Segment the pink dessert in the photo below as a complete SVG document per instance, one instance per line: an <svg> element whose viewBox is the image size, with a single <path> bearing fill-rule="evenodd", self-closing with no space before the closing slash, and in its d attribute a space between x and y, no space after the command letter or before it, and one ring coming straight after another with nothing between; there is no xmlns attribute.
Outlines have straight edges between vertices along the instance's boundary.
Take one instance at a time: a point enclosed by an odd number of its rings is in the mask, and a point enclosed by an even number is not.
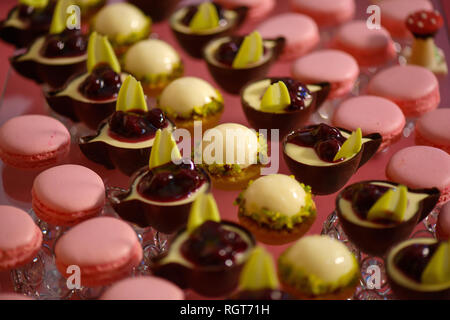
<svg viewBox="0 0 450 320"><path fill-rule="evenodd" d="M73 265L80 267L82 286L93 287L107 285L113 282L129 276L133 269L139 264L142 259L143 254L141 245L135 232L130 225L123 221L112 217L97 217L85 221L73 227L56 242L55 249L55 259L56 265L60 273L65 277L69 277L71 275L66 273L68 266Z"/></svg>
<svg viewBox="0 0 450 320"><path fill-rule="evenodd" d="M442 149L443 150L450 154L450 108L440 108L427 113L420 117L416 124L415 136L415 140L416 144L421 145L427 145Z"/></svg>
<svg viewBox="0 0 450 320"><path fill-rule="evenodd" d="M382 150L398 140L402 136L402 132L405 125L405 117L399 107L394 103L387 99L380 97L365 95L367 96L360 96L348 99L341 104L334 113L332 122L334 126L346 129L352 131L361 128L363 135L378 133L382 135L382 143L378 150Z"/></svg>
<svg viewBox="0 0 450 320"><path fill-rule="evenodd" d="M439 214L436 228L437 234L438 239L446 240L450 240L450 202L447 202L447 203L443 205L441 209Z"/></svg>
<svg viewBox="0 0 450 320"><path fill-rule="evenodd" d="M278 37L284 37L286 41L280 60L291 60L304 55L318 45L320 38L317 26L313 19L305 15L296 13L285 13L270 18L262 23L256 28L261 34L263 38L270 39L274 39Z"/></svg>
<svg viewBox="0 0 450 320"><path fill-rule="evenodd" d="M384 97L396 103L402 110L406 117L417 117L421 115L437 108L440 101L439 84L435 75L427 69L419 66L407 65L409 66L395 66L384 70L375 75L370 81L367 90L368 94Z"/></svg>
<svg viewBox="0 0 450 320"><path fill-rule="evenodd" d="M305 14L313 18L320 27L327 27L339 25L352 19L355 13L355 0L338 0L340 1L332 0L291 0L290 2L292 10L301 13Z"/></svg>
<svg viewBox="0 0 450 320"><path fill-rule="evenodd" d="M342 97L349 93L353 87L359 74L359 68L355 59L350 55L342 51L331 49L326 50L321 50L313 52L295 61L292 67L291 73L293 78L302 82L310 84L324 82L328 82L331 84L331 88L328 98L331 99Z"/></svg>
<svg viewBox="0 0 450 320"><path fill-rule="evenodd" d="M69 164L53 167L44 171L37 176L34 181L32 191L32 207L38 217L43 220L51 224L59 226L71 226L100 214L105 203L105 188L102 179L95 172L88 168L78 165Z"/></svg>
<svg viewBox="0 0 450 320"><path fill-rule="evenodd" d="M223 6L228 9L232 9L243 6L249 8L247 15L246 21L253 22L263 19L265 17L274 9L276 2L275 0L215 0L215 2Z"/></svg>
<svg viewBox="0 0 450 320"><path fill-rule="evenodd" d="M28 169L41 168L53 165L59 162L68 155L70 148L70 135L68 130L62 123L55 119L44 115L25 115L12 118L5 123L0 129L0 157L4 163L17 168Z"/></svg>
<svg viewBox="0 0 450 320"><path fill-rule="evenodd" d="M405 21L409 14L422 10L432 10L433 6L431 2L427 0L390 0L388 1L380 1L378 5L380 6L381 12L381 24L390 32L391 36L395 38L402 39L412 37L412 35L408 30L406 26Z"/></svg>
<svg viewBox="0 0 450 320"><path fill-rule="evenodd" d="M161 278L150 276L143 276L139 277L129 278L120 281L114 284L105 291L100 298L100 300L184 300L184 292L173 283Z"/></svg>
<svg viewBox="0 0 450 320"><path fill-rule="evenodd" d="M403 184L413 189L430 188L434 187L439 189L441 193L439 203L443 203L450 200L450 155L443 151L437 148L426 146L413 146L402 149L393 155L387 165L386 170L386 174L387 178L395 182Z"/></svg>
<svg viewBox="0 0 450 320"><path fill-rule="evenodd" d="M386 63L394 59L396 55L394 44L387 30L382 27L379 29L370 29L368 28L365 20L356 20L347 23L341 27L339 29L332 42L331 46L335 48L346 52L352 55L358 62L361 67L377 67Z"/></svg>
<svg viewBox="0 0 450 320"><path fill-rule="evenodd" d="M41 231L28 214L23 210L10 206L0 205L0 271L10 270L26 264L33 259L41 248L42 240L42 235Z"/></svg>

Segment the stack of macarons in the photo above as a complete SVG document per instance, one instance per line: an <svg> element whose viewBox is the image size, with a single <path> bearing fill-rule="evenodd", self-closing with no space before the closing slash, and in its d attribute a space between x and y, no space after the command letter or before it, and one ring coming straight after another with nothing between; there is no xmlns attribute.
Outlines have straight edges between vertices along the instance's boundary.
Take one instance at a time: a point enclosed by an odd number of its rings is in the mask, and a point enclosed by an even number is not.
<svg viewBox="0 0 450 320"><path fill-rule="evenodd" d="M348 21L352 19L355 13L355 0L338 0L340 1L332 0L290 0L290 4L293 11L305 14L313 18L321 28L328 27L333 27Z"/></svg>
<svg viewBox="0 0 450 320"><path fill-rule="evenodd" d="M426 145L435 147L443 150L450 154L450 108L440 108L429 112L420 117L416 123L415 132L415 143L419 145Z"/></svg>

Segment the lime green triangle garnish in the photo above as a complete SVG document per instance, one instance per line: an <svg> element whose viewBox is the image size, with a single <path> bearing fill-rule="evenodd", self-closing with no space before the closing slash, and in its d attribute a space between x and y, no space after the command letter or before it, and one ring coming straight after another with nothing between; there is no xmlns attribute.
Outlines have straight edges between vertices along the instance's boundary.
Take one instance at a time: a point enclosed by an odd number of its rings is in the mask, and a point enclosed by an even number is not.
<svg viewBox="0 0 450 320"><path fill-rule="evenodd" d="M427 265L421 276L421 282L425 284L440 284L450 282L450 240L441 244L440 244L438 248Z"/></svg>
<svg viewBox="0 0 450 320"><path fill-rule="evenodd" d="M408 191L406 186L400 184L397 188L390 189L381 196L370 209L367 215L367 220L387 219L393 221L399 222L403 221L405 214L407 206L407 195Z"/></svg>
<svg viewBox="0 0 450 320"><path fill-rule="evenodd" d="M337 153L334 158L334 162L342 158L345 159L349 158L360 151L362 146L362 132L360 128L359 128L355 131L353 131L349 138L345 141Z"/></svg>
<svg viewBox="0 0 450 320"><path fill-rule="evenodd" d="M274 112L282 110L291 104L291 101L288 89L283 81L279 81L269 86L269 87L265 92L261 101L261 109Z"/></svg>
<svg viewBox="0 0 450 320"><path fill-rule="evenodd" d="M197 197L192 204L187 224L187 229L190 233L205 222L211 220L211 221L220 222L220 216L216 201L211 193L200 193Z"/></svg>
<svg viewBox="0 0 450 320"><path fill-rule="evenodd" d="M254 31L249 35L245 37L243 42L233 62L232 67L237 69L244 68L253 63L258 62L261 58L263 54L263 39L258 31Z"/></svg>
<svg viewBox="0 0 450 320"><path fill-rule="evenodd" d="M219 25L219 16L216 7L210 2L204 2L199 5L197 11L191 21L189 26L192 31L199 31L213 29Z"/></svg>
<svg viewBox="0 0 450 320"><path fill-rule="evenodd" d="M240 276L240 289L243 290L278 289L279 285L274 263L272 257L263 247L257 246L252 252L244 266Z"/></svg>
<svg viewBox="0 0 450 320"><path fill-rule="evenodd" d="M88 72L92 72L95 66L96 66L100 63L107 63L116 73L120 73L121 70L119 62L109 41L106 36L99 35L94 31L90 36L88 44L87 53L88 51L87 66Z"/></svg>
<svg viewBox="0 0 450 320"><path fill-rule="evenodd" d="M67 10L68 7L75 4L75 0L58 0L58 1L55 7L51 23L49 32L52 34L57 34L63 32L66 27L68 15Z"/></svg>
<svg viewBox="0 0 450 320"><path fill-rule="evenodd" d="M46 7L48 4L49 0L19 0L19 3L27 6L40 9Z"/></svg>
<svg viewBox="0 0 450 320"><path fill-rule="evenodd" d="M180 160L182 158L180 152L174 139L171 133L168 128L162 130L158 129L156 133L151 151L149 163L149 168L152 169L159 166L166 164L172 161Z"/></svg>
<svg viewBox="0 0 450 320"><path fill-rule="evenodd" d="M116 102L116 111L125 111L137 110L148 111L147 105L145 97L141 83L136 80L133 76L129 75L125 80L122 85L119 91L118 98Z"/></svg>

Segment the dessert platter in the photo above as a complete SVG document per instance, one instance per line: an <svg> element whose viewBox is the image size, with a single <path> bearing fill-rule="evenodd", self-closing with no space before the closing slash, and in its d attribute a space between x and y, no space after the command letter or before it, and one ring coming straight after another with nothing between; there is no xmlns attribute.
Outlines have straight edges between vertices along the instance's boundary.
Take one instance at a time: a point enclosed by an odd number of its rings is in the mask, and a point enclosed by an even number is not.
<svg viewBox="0 0 450 320"><path fill-rule="evenodd" d="M0 18L0 71L5 76L0 101L0 299L118 299L149 300L214 299L249 300L336 299L341 300L450 299L450 135L449 18L441 1L415 0L348 1L314 0L119 1L90 0L9 0L8 15ZM381 8L382 25L374 29L368 28L366 8L375 1ZM81 16L67 15L72 5L79 5Z"/></svg>

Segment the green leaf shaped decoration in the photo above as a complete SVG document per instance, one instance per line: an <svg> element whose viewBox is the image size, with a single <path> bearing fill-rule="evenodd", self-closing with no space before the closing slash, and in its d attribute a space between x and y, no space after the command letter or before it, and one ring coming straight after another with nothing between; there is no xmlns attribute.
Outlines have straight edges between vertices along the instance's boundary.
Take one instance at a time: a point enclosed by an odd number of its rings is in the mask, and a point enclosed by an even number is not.
<svg viewBox="0 0 450 320"><path fill-rule="evenodd" d="M75 0L58 0L58 1L55 7L51 23L49 32L52 34L57 34L63 32L65 28L66 28L68 15L67 10L68 7L75 4Z"/></svg>
<svg viewBox="0 0 450 320"><path fill-rule="evenodd" d="M362 132L360 128L356 129L358 130L352 132L351 136L346 140L337 153L334 158L334 162L342 158L345 160L346 159L352 157L352 156L360 151L362 146Z"/></svg>
<svg viewBox="0 0 450 320"><path fill-rule="evenodd" d="M187 229L190 233L205 222L211 220L217 222L221 222L219 211L214 196L210 193L200 193L197 197L192 204L187 224Z"/></svg>
<svg viewBox="0 0 450 320"><path fill-rule="evenodd" d="M190 22L189 26L192 31L200 31L207 30L215 28L219 25L219 16L216 7L210 2L202 2L198 7L197 11Z"/></svg>
<svg viewBox="0 0 450 320"><path fill-rule="evenodd" d="M149 163L149 168L152 169L168 163L182 159L181 154L179 150L175 140L172 135L172 134L168 128L162 130L158 129L156 133L151 151Z"/></svg>
<svg viewBox="0 0 450 320"><path fill-rule="evenodd" d="M270 85L265 92L261 101L261 109L266 111L273 112L281 111L291 104L291 101L288 89L283 81L279 81Z"/></svg>
<svg viewBox="0 0 450 320"><path fill-rule="evenodd" d="M41 8L45 8L48 4L49 0L19 0L19 3L27 6L40 9Z"/></svg>
<svg viewBox="0 0 450 320"><path fill-rule="evenodd" d="M425 284L440 284L450 282L450 239L446 242L441 243L429 262L426 267L421 276L421 282Z"/></svg>
<svg viewBox="0 0 450 320"><path fill-rule="evenodd" d="M100 63L107 63L116 73L120 73L121 69L120 64L108 39L107 36L102 36L94 31L90 36L87 51L88 55L87 62L87 69L89 73Z"/></svg>
<svg viewBox="0 0 450 320"><path fill-rule="evenodd" d="M278 289L279 285L275 266L271 255L261 246L256 246L253 250L244 266L240 276L240 280L239 284L240 290Z"/></svg>
<svg viewBox="0 0 450 320"><path fill-rule="evenodd" d="M243 42L233 62L232 67L238 69L245 68L250 65L259 61L263 55L263 39L258 31L254 31L249 35L245 37Z"/></svg>
<svg viewBox="0 0 450 320"><path fill-rule="evenodd" d="M381 219L386 219L392 221L399 222L403 221L407 207L408 199L408 191L407 187L403 185L399 185L398 187L390 189L381 196L370 209L367 215L367 219L371 221Z"/></svg>
<svg viewBox="0 0 450 320"><path fill-rule="evenodd" d="M118 98L116 104L116 111L122 111L141 110L147 112L148 110L146 101L142 86L140 82L136 80L132 75L128 75L122 85L119 91Z"/></svg>

